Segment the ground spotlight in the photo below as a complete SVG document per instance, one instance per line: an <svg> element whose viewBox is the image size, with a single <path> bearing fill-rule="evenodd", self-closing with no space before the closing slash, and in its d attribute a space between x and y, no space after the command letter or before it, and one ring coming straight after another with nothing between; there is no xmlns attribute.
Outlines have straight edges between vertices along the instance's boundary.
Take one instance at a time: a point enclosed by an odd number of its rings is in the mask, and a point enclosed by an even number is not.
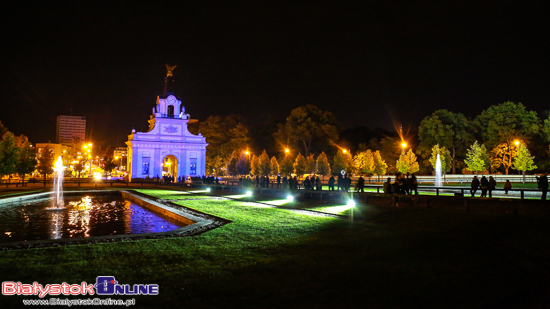
<svg viewBox="0 0 550 309"><path fill-rule="evenodd" d="M355 207L355 203L353 199L352 201L351 199L347 202L347 206L351 207Z"/></svg>
<svg viewBox="0 0 550 309"><path fill-rule="evenodd" d="M208 192L211 192L211 188L206 188L207 193Z"/></svg>
<svg viewBox="0 0 550 309"><path fill-rule="evenodd" d="M247 191L246 194L246 196L252 196L252 192L251 191Z"/></svg>
<svg viewBox="0 0 550 309"><path fill-rule="evenodd" d="M294 201L294 197L292 195L288 195L286 199L289 203L290 202Z"/></svg>

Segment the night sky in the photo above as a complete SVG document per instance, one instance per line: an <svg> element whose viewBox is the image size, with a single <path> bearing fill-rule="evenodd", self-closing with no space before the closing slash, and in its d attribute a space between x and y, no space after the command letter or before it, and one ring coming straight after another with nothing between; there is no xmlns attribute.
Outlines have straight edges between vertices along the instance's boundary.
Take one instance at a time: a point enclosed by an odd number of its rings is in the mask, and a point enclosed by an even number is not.
<svg viewBox="0 0 550 309"><path fill-rule="evenodd" d="M167 2L110 1L106 2L13 1L2 9L2 98L0 121L14 133L27 135L33 143L55 141L56 115L71 114L87 117L89 134L94 142L105 145L123 146L132 128L144 132L157 95L162 95L166 63L179 65L174 72L177 85L177 95L192 118L202 120L211 115L243 114L254 124L283 119L296 107L311 103L334 113L345 129L356 126L380 127L393 130L393 123L402 123L404 129L415 129L422 118L439 109L445 108L473 117L491 105L509 100L524 103L529 110L541 111L549 109L550 85L550 38L546 8L517 3L469 1L452 2L446 1L366 1L356 2L330 1L258 1L237 5L231 1L179 1L179 7Z"/></svg>

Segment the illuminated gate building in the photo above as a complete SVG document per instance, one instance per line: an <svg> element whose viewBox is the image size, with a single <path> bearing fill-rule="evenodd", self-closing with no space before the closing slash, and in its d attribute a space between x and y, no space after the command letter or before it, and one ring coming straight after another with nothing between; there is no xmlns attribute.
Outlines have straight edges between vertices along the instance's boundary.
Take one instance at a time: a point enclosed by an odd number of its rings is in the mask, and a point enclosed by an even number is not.
<svg viewBox="0 0 550 309"><path fill-rule="evenodd" d="M173 176L177 182L178 177L201 176L205 174L206 143L205 138L201 134L195 135L188 131L189 115L185 113L185 109L181 104L181 100L170 94L157 97L157 102L149 121L149 130L145 132L137 132L133 130L126 143L128 147L128 179L131 180L167 176Z"/></svg>

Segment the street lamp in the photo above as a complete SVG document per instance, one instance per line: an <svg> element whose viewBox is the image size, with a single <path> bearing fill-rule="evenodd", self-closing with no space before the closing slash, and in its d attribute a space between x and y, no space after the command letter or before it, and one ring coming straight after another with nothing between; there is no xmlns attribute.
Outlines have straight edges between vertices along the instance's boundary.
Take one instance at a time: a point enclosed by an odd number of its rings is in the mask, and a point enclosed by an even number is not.
<svg viewBox="0 0 550 309"><path fill-rule="evenodd" d="M407 146L407 143L403 141L401 145L401 146L404 150Z"/></svg>
<svg viewBox="0 0 550 309"><path fill-rule="evenodd" d="M518 146L520 145L520 141L516 139L514 142L515 145Z"/></svg>
<svg viewBox="0 0 550 309"><path fill-rule="evenodd" d="M285 148L285 153L289 154L288 153L291 151L287 148Z"/></svg>

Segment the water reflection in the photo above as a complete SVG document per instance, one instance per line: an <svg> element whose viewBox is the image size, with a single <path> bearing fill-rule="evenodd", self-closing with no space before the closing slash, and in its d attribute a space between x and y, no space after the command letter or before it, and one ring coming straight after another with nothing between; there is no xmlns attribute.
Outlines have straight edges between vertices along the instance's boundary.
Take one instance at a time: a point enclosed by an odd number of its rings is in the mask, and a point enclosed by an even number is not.
<svg viewBox="0 0 550 309"><path fill-rule="evenodd" d="M4 207L0 209L0 233L0 242L23 241L28 240L85 237L104 235L148 233L169 231L185 225L170 218L162 217L129 201L116 196L86 196L77 198L65 198L65 209L56 211L48 210L52 200L44 200L11 207Z"/></svg>

